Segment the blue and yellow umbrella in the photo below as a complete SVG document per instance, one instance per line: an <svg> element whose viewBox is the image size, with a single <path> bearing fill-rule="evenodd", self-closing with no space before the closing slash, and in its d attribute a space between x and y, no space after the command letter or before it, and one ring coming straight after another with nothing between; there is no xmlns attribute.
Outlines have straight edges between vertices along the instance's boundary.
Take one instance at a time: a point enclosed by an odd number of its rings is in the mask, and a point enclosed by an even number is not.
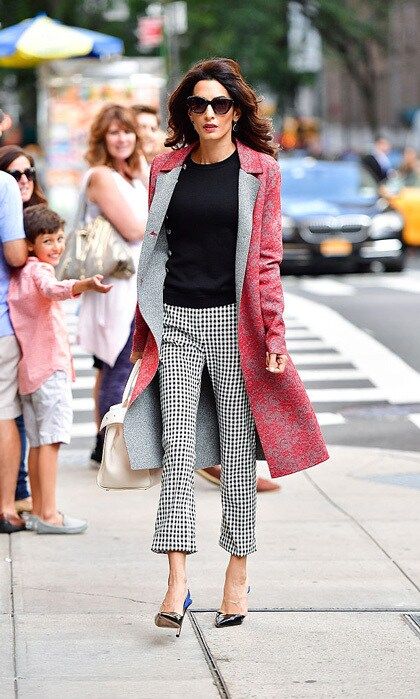
<svg viewBox="0 0 420 699"><path fill-rule="evenodd" d="M99 58L122 54L124 47L123 42L118 38L82 28L70 27L50 18L45 14L41 14L0 31L0 67L17 68L30 68L49 60L86 56Z"/></svg>

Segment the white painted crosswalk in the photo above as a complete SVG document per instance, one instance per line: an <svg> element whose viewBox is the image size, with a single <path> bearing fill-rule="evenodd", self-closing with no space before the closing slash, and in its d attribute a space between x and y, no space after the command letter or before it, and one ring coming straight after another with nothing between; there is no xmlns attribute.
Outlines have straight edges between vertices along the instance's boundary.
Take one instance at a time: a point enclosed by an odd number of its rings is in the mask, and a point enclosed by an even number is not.
<svg viewBox="0 0 420 699"><path fill-rule="evenodd" d="M287 287L292 291L305 292L316 297L346 297L364 293L364 289L384 289L393 290L420 295L420 271L411 269L398 275L386 274L360 274L344 275L338 279L331 276L315 277L287 277Z"/></svg>
<svg viewBox="0 0 420 699"><path fill-rule="evenodd" d="M286 336L288 349L315 409L321 427L333 427L347 424L348 407L417 403L420 399L420 375L389 350L324 304L287 292L286 297ZM77 379L73 385L73 401L74 415L73 436L74 448L82 440L92 442L96 431L93 414L94 405L92 395L94 383L94 371L91 358L77 344L77 301L70 301L65 303ZM420 413L412 413L408 417L412 424L420 429ZM323 284L323 290L334 290L335 284Z"/></svg>

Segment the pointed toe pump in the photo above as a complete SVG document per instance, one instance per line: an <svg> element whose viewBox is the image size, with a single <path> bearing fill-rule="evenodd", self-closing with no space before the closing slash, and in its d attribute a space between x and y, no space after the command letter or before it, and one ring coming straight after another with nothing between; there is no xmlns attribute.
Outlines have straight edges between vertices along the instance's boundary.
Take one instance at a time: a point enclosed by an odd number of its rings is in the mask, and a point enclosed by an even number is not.
<svg viewBox="0 0 420 699"><path fill-rule="evenodd" d="M246 614L224 614L218 611L215 618L215 627L220 628L231 626L238 626L242 624L245 618ZM248 587L247 594L249 594L252 588Z"/></svg>
<svg viewBox="0 0 420 699"><path fill-rule="evenodd" d="M175 612L158 612L155 617L155 625L162 628L172 628L177 629L176 637L180 637L183 621L188 607L192 604L192 600L189 589L188 591L183 605L183 613L179 614Z"/></svg>

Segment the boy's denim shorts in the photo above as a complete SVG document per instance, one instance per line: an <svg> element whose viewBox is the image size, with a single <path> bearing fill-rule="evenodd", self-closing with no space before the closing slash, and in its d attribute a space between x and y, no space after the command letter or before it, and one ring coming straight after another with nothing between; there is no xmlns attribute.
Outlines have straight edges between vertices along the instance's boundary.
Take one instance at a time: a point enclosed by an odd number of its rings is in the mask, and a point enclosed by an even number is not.
<svg viewBox="0 0 420 699"><path fill-rule="evenodd" d="M71 384L67 377L66 372L60 370L55 372L41 387L31 394L21 396L25 427L29 443L31 447L60 443L70 444L72 422L73 418Z"/></svg>

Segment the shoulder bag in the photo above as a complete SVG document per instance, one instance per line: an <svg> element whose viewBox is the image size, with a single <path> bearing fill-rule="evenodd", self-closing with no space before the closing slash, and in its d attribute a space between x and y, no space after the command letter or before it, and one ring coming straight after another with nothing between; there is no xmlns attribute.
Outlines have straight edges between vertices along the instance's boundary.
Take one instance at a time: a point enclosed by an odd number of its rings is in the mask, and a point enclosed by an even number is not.
<svg viewBox="0 0 420 699"><path fill-rule="evenodd" d="M123 423L129 400L138 375L141 360L138 360L132 370L123 394L122 403L112 406L102 420L101 429L105 428L102 462L97 475L97 484L102 488L110 490L147 489L160 482L162 468L150 469L141 469L135 470L131 469L123 432Z"/></svg>
<svg viewBox="0 0 420 699"><path fill-rule="evenodd" d="M129 246L124 239L105 217L99 215L86 225L86 212L87 208L86 189L86 184L82 189L79 200L77 212L73 229L67 237L65 250L56 272L58 280L71 279L82 279L100 274L105 277L130 278L135 272L135 267Z"/></svg>

